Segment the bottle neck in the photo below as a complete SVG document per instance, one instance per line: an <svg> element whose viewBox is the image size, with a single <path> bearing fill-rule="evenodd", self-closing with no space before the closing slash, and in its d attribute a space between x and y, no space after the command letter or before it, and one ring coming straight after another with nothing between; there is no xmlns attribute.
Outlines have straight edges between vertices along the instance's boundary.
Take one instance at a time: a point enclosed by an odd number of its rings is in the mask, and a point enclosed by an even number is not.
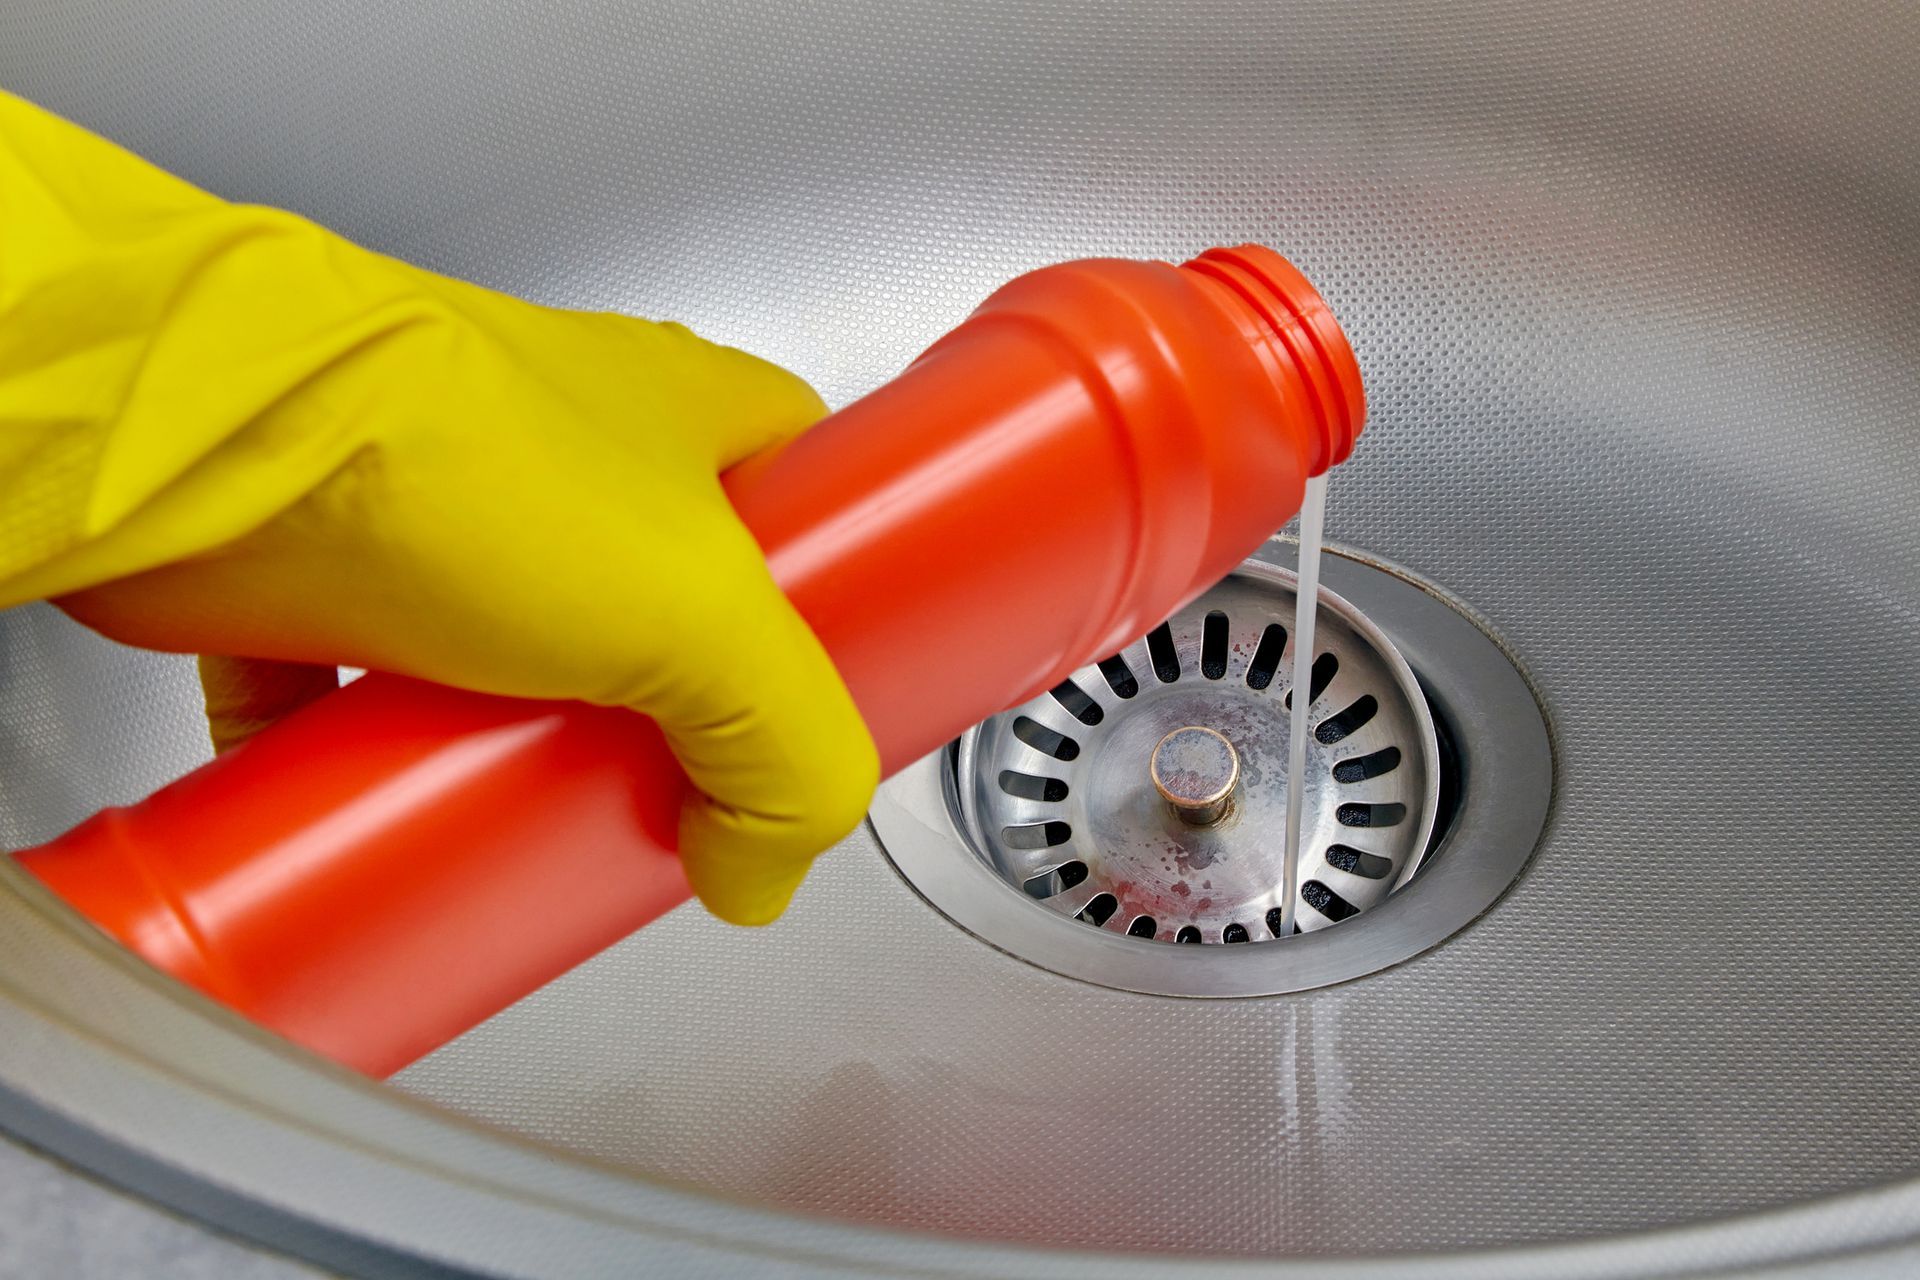
<svg viewBox="0 0 1920 1280"><path fill-rule="evenodd" d="M1308 474L1319 474L1348 458L1365 420L1366 408L1358 365L1349 342L1322 298L1301 273L1277 253L1258 244L1209 250L1179 267L1206 282L1208 296L1233 315L1240 328L1254 340L1284 399L1300 401L1316 447L1308 461Z"/></svg>

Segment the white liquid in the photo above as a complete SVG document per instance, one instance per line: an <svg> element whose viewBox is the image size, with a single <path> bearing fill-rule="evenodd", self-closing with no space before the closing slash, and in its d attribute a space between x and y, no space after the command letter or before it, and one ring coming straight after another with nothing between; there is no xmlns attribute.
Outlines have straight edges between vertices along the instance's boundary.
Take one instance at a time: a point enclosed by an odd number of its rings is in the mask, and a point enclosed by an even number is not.
<svg viewBox="0 0 1920 1280"><path fill-rule="evenodd" d="M1292 694L1284 856L1281 937L1290 936L1294 933L1310 706L1311 674L1315 653L1315 635L1326 496L1326 473L1308 479L1300 517L1297 598L1293 641Z"/></svg>

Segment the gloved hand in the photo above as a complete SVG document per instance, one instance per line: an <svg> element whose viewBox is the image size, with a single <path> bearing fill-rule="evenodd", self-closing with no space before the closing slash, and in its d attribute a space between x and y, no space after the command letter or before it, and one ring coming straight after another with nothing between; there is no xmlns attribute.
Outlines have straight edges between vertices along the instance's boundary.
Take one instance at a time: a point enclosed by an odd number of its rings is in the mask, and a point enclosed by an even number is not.
<svg viewBox="0 0 1920 1280"><path fill-rule="evenodd" d="M782 912L811 858L858 822L877 779L876 749L826 653L780 592L716 480L729 464L805 428L824 408L799 378L670 324L540 307L372 254L288 212L225 203L18 99L0 93L0 606L45 597L112 639L203 655L216 738L229 741L332 686L334 663L381 669L492 693L627 706L654 718L705 798L687 809L680 837L690 882L711 911L736 923L764 923Z"/></svg>

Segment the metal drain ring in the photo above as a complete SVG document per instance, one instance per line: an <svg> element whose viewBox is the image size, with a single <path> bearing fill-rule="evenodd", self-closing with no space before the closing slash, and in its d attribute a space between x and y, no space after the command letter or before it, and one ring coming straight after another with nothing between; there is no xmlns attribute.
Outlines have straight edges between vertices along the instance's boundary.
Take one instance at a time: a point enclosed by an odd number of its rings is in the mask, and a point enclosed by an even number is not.
<svg viewBox="0 0 1920 1280"><path fill-rule="evenodd" d="M1546 719L1527 681L1501 646L1465 608L1403 569L1342 549L1328 548L1321 581L1393 641L1414 673L1457 756L1457 800L1444 834L1414 877L1380 904L1341 924L1258 946L1156 946L1054 911L1008 882L963 829L952 747L917 762L881 786L869 816L874 832L897 870L922 897L960 927L1006 953L1062 975L1123 990L1179 996L1236 997L1295 992L1344 981L1399 963L1441 942L1492 905L1525 865L1547 821L1553 781L1553 754ZM1249 563L1292 569L1296 548L1275 539Z"/></svg>
<svg viewBox="0 0 1920 1280"><path fill-rule="evenodd" d="M1052 691L970 729L958 742L956 768L963 829L1002 876L1054 911L1125 936L1167 943L1231 944L1274 939L1280 930L1292 684L1295 583L1291 572L1251 561L1141 641L1075 674ZM1426 853L1439 797L1440 761L1432 719L1413 673L1388 638L1337 595L1323 590L1313 672L1301 861L1294 908L1297 932L1323 929L1372 908L1413 877ZM1195 825L1164 802L1151 771L1157 744L1189 727L1220 739L1242 779L1221 820Z"/></svg>

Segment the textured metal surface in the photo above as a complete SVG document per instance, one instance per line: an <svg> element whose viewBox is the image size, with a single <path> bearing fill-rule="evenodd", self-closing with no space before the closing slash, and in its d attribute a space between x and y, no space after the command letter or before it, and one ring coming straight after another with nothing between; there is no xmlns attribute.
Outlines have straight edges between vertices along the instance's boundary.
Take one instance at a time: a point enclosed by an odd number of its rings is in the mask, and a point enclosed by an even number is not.
<svg viewBox="0 0 1920 1280"><path fill-rule="evenodd" d="M1217 586L1145 640L1074 674L1067 683L968 731L957 746L958 806L972 844L1007 883L1051 910L1145 942L1218 944L1277 938L1284 877L1295 588L1294 575L1256 560ZM1314 652L1332 674L1315 677L1303 802L1302 869L1296 900L1298 931L1310 933L1376 904L1417 871L1435 825L1440 764L1432 722L1414 675L1386 637L1337 596L1323 591ZM1182 731L1212 749L1187 785L1202 801L1219 803L1224 816L1199 826L1173 813L1152 769ZM1345 734L1330 725L1364 700L1374 711ZM1031 909L1025 898L1002 894L1009 910ZM1336 864L1349 851L1366 874ZM978 856L956 840L954 856ZM1373 773L1363 759L1390 766Z"/></svg>
<svg viewBox="0 0 1920 1280"><path fill-rule="evenodd" d="M28 1148L0 1138L0 1275L13 1280L124 1280L135 1275L144 1280L322 1280L322 1273L295 1261L263 1253L238 1242L214 1236L195 1225L102 1186Z"/></svg>
<svg viewBox="0 0 1920 1280"><path fill-rule="evenodd" d="M0 1062L0 1125L174 1208L360 1277L448 1280L458 1277L625 1277L645 1273L730 1280L884 1274L1049 1280L1161 1280L1170 1265L1167 1256L1040 1250L864 1227L827 1218L790 1215L560 1158L555 1150L493 1133L342 1072L330 1072L169 984L86 930L3 863L0 870ZM1763 1262L1796 1262L1763 1274L1814 1277L1895 1274L1915 1258L1920 1179L1899 1185L1705 1226L1535 1249L1331 1259L1180 1258L1180 1273L1234 1280L1501 1280L1753 1276Z"/></svg>
<svg viewBox="0 0 1920 1280"><path fill-rule="evenodd" d="M1562 777L1553 827L1531 871L1501 908L1436 952L1364 982L1298 997L1202 1006L1098 990L1035 971L946 926L894 877L864 834L827 858L784 924L746 936L686 912L648 931L405 1075L403 1086L436 1102L625 1167L800 1211L1068 1246L1275 1253L1460 1247L1616 1233L1789 1204L1910 1174L1919 1163L1920 811L1905 802L1920 780L1920 264L1920 11L1901 6L1302 3L880 5L371 4L153 6L13 0L0 5L0 79L228 194L300 208L382 249L547 301L674 316L796 367L838 402L881 380L1000 279L1048 260L1091 252L1171 256L1237 238L1274 243L1319 284L1352 336L1369 382L1371 427L1332 488L1331 535L1401 560L1471 599L1523 656L1553 711ZM0 761L7 835L45 833L89 806L136 793L201 750L177 661L111 657L106 681L44 610L5 619ZM1913 1221L1910 1201L1884 1197L1712 1238L1714 1250L1782 1249ZM1622 1247L1620 1265L1688 1267L1648 1248Z"/></svg>

